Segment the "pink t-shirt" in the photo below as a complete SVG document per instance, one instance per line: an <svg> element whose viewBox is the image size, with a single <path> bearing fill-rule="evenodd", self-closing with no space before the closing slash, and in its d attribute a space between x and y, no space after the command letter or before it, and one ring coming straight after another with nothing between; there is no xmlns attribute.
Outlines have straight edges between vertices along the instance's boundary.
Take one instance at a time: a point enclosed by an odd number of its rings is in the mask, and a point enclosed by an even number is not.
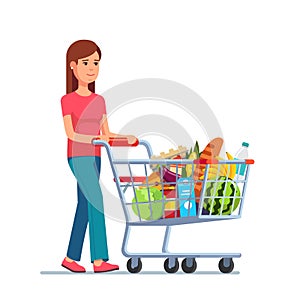
<svg viewBox="0 0 300 300"><path fill-rule="evenodd" d="M104 114L106 114L106 108L105 101L103 97L94 93L89 96L79 96L76 92L72 92L63 96L61 102L62 112L63 116L71 115L74 130L76 133L96 136L100 134L100 123ZM67 153L68 157L83 156L101 156L101 151L99 146L95 146L92 144L74 142L68 138L68 146Z"/></svg>

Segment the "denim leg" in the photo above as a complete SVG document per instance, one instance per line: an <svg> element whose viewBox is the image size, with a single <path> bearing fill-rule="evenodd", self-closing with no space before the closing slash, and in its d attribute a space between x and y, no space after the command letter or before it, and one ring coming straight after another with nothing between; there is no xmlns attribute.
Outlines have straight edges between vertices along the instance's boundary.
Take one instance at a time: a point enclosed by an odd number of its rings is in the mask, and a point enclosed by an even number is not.
<svg viewBox="0 0 300 300"><path fill-rule="evenodd" d="M91 261L98 259L108 260L108 255L106 231L103 202L103 197L99 181L100 165L100 158L88 157L73 157L70 161L71 168L78 182L80 189L87 200L87 213L89 225L90 246L91 256Z"/></svg>
<svg viewBox="0 0 300 300"><path fill-rule="evenodd" d="M80 189L79 185L77 183L77 195L78 201L72 229L68 248L67 252L67 256L72 259L75 260L79 261L81 257L82 249L85 235L88 221L88 203L86 199Z"/></svg>

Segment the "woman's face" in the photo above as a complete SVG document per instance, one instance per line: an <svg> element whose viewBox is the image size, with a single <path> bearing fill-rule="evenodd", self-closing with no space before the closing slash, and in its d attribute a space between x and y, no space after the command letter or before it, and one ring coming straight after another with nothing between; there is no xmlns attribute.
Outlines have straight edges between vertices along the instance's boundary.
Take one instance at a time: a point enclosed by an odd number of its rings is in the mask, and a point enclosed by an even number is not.
<svg viewBox="0 0 300 300"><path fill-rule="evenodd" d="M100 63L98 51L93 53L93 54L87 57L78 59L78 63L76 64L77 63L73 61L70 63L70 67L74 69L73 70L75 76L78 80L80 82L89 84L95 81L98 75L99 71L99 61Z"/></svg>

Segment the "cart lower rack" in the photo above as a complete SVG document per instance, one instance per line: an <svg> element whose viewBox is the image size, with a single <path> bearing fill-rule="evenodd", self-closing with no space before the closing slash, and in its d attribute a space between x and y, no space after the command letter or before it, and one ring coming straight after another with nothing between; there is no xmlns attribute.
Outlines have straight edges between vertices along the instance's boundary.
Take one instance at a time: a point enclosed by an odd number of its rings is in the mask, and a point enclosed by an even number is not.
<svg viewBox="0 0 300 300"><path fill-rule="evenodd" d="M181 265L182 270L186 273L193 273L197 267L196 258L220 258L218 268L223 273L230 273L234 268L233 258L239 258L242 253L173 253L168 250L169 239L172 226L187 224L225 220L236 219L241 217L250 168L254 161L249 159L245 160L219 160L159 159L151 160L152 148L147 141L141 140L133 146L145 146L148 155L147 159L114 159L111 146L130 146L123 140L115 140L108 143L96 139L93 144L102 146L106 148L122 207L124 211L126 224L122 247L122 252L124 256L129 258L127 265L128 272L137 273L142 269L142 258L165 258L164 268L167 273L176 273L179 268L179 258L183 258ZM165 226L165 233L161 253L131 253L127 248L130 232L132 226ZM188 177L181 177L182 168L189 168L192 175ZM245 166L245 176L240 176L238 170L241 166ZM122 177L118 174L119 167L122 167ZM233 179L232 173L233 169L235 175Z"/></svg>

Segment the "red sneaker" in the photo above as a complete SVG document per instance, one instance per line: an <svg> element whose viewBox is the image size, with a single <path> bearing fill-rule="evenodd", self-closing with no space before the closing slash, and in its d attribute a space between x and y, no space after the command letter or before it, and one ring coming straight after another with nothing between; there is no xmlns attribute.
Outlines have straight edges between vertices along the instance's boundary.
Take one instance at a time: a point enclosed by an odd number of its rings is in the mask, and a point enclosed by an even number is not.
<svg viewBox="0 0 300 300"><path fill-rule="evenodd" d="M66 258L65 258L62 263L61 266L73 272L81 273L86 272L85 268L82 266L81 266L74 261L70 262L67 261Z"/></svg>
<svg viewBox="0 0 300 300"><path fill-rule="evenodd" d="M97 265L93 264L94 271L95 273L106 272L117 270L119 270L119 266L117 265L111 264L103 261L100 266L95 266Z"/></svg>

